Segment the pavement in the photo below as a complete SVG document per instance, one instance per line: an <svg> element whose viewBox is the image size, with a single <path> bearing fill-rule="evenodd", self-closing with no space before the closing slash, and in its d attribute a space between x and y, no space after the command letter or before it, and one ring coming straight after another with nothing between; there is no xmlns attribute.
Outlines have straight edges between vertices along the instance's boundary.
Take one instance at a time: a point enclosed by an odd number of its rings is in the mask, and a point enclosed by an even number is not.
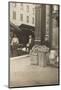
<svg viewBox="0 0 61 90"><path fill-rule="evenodd" d="M31 57L29 55L25 55L23 56L16 57L14 58L10 58L10 87L15 87L28 86L41 85L45 85L58 84L58 68L49 66L43 67L42 67L38 65L32 65L31 62Z"/></svg>

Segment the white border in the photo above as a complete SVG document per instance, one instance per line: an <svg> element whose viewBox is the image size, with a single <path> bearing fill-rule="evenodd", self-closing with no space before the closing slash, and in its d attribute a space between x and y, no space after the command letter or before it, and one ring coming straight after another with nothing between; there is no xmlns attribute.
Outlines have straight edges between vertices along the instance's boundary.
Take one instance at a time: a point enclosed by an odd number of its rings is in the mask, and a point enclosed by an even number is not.
<svg viewBox="0 0 61 90"><path fill-rule="evenodd" d="M8 2L9 0L0 0L0 90L10 90L7 88L8 82ZM46 3L49 4L47 3L52 4L60 4L61 5L60 2L61 4L61 0L10 0L12 1L19 1L17 2L21 1L24 2L29 2L42 3ZM53 90L60 90L61 89L61 85L59 86L52 86L38 87L25 88L21 88L21 90L25 90L23 89L28 90L26 89L32 90L30 89L35 90L37 90L35 89L40 90L40 89L43 90L41 89L46 90L50 90L48 89ZM15 90L19 89L20 90L20 88L16 88ZM61 14L61 10L60 11L60 16ZM60 17L60 21L61 23L61 19ZM61 35L61 32L60 30L60 34ZM60 39L60 43L61 43L61 41ZM61 47L60 50L61 52ZM61 62L60 65L61 67ZM61 8L61 6L59 7ZM60 36L60 38L61 38L61 36ZM60 28L61 30L61 27ZM60 55L61 57L61 54ZM61 73L61 70L60 71Z"/></svg>

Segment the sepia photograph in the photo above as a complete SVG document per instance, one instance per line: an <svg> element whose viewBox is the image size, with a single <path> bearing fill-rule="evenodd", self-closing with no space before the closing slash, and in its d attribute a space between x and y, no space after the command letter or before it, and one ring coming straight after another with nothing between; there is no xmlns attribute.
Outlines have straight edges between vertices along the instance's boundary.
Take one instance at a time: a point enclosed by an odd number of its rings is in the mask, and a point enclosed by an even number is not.
<svg viewBox="0 0 61 90"><path fill-rule="evenodd" d="M9 79L8 84L9 82L9 87L22 87L39 86L46 86L59 85L60 80L59 75L60 66L59 63L60 63L59 56L59 26L59 22L60 6L57 4L45 4L39 3L21 2L9 2L8 5L8 12L9 21L8 19L9 33Z"/></svg>

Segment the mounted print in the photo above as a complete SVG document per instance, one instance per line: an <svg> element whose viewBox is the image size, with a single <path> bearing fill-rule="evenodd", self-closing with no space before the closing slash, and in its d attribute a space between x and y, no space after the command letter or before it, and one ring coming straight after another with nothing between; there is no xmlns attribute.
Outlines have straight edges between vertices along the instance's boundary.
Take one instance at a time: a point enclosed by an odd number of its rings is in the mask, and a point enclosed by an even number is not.
<svg viewBox="0 0 61 90"><path fill-rule="evenodd" d="M8 81L9 85L7 86L12 87L21 87L38 86L55 85L59 85L59 80L60 82L59 75L59 42L59 5L55 4L44 4L38 3L14 2L10 2L8 3L9 11L9 30L9 83Z"/></svg>

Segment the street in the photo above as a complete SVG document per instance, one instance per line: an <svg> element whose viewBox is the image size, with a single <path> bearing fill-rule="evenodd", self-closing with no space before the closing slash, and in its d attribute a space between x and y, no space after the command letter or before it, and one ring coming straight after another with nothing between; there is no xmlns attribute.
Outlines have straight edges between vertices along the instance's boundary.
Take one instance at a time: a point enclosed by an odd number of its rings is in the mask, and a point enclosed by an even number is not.
<svg viewBox="0 0 61 90"><path fill-rule="evenodd" d="M58 68L49 66L43 67L42 67L38 65L32 65L31 62L31 57L29 55L26 55L17 57L13 58L10 58L10 87L15 87L26 86L41 85L47 85L54 84L58 84Z"/></svg>

